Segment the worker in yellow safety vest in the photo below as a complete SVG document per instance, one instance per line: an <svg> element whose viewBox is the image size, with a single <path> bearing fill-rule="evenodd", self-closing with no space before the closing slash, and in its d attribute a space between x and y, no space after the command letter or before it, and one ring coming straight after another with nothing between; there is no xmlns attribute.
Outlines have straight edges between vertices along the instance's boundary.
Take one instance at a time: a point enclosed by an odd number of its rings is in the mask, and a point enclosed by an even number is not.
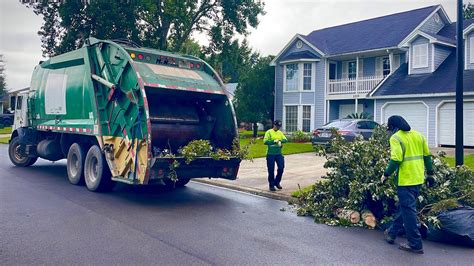
<svg viewBox="0 0 474 266"><path fill-rule="evenodd" d="M275 120L273 124L273 128L266 131L264 138L264 144L267 145L267 155L266 157L268 174L269 190L274 192L276 191L275 187L281 190L283 188L280 184L282 177L284 169L284 157L282 154L282 144L288 141L284 134L280 130L282 124L280 120ZM276 178L274 172L275 170L275 162L278 166Z"/></svg>
<svg viewBox="0 0 474 266"><path fill-rule="evenodd" d="M426 180L429 186L434 185L432 160L426 139L423 135L412 129L406 120L400 116L391 116L388 120L388 128L393 134L390 139L391 156L390 161L381 179L382 183L395 172L395 180L397 187L397 193L399 200L397 213L391 227L384 232L385 239L388 243L393 244L399 232L404 229L409 242L400 244L399 249L419 254L423 254L423 248L417 220L416 201L420 191L421 186L425 181L425 168L428 176Z"/></svg>

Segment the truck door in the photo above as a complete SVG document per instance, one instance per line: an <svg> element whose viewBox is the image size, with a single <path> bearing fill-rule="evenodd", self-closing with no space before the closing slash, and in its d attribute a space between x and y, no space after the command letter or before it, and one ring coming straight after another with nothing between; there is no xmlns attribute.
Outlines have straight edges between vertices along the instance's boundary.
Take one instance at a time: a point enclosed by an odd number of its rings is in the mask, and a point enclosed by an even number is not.
<svg viewBox="0 0 474 266"><path fill-rule="evenodd" d="M24 127L28 126L27 107L28 94L26 93L21 93L23 94L18 94L16 97L15 109L14 114L14 119L13 130L18 129L16 128Z"/></svg>

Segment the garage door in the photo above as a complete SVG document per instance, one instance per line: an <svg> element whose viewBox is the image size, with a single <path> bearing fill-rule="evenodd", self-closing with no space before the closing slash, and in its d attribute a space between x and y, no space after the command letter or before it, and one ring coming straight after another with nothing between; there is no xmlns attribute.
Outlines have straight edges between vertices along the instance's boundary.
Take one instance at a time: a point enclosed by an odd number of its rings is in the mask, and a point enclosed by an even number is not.
<svg viewBox="0 0 474 266"><path fill-rule="evenodd" d="M438 111L438 144L443 145L455 145L455 103L446 103L441 105ZM474 146L474 102L464 102L464 124L464 146Z"/></svg>
<svg viewBox="0 0 474 266"><path fill-rule="evenodd" d="M427 117L428 111L426 106L422 103L387 103L382 110L383 120L384 123L387 123L389 117L393 115L399 115L405 118L410 125L412 129L418 131L428 138L428 132Z"/></svg>

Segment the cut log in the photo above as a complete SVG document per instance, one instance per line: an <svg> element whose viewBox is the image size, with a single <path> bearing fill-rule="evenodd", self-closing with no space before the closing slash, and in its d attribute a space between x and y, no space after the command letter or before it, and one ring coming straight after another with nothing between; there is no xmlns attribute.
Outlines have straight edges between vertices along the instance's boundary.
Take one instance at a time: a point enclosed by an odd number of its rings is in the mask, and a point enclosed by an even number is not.
<svg viewBox="0 0 474 266"><path fill-rule="evenodd" d="M372 212L371 212L368 210L364 210L362 213L362 219L367 226L371 229L375 228L376 224L377 224L376 219Z"/></svg>
<svg viewBox="0 0 474 266"><path fill-rule="evenodd" d="M338 208L337 210L336 208L335 215L340 219L344 219L349 221L354 224L359 222L360 220L360 213L356 211L352 210L348 210L343 208Z"/></svg>

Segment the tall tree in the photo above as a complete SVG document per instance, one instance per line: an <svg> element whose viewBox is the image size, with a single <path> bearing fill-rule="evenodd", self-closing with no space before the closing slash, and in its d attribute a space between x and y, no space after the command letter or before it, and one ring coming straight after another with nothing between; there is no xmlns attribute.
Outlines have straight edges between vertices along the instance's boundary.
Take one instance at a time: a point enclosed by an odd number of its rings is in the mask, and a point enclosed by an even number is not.
<svg viewBox="0 0 474 266"><path fill-rule="evenodd" d="M274 67L270 66L270 63L274 56L265 57L259 58L255 65L246 71L242 76L238 87L235 93L234 103L235 105L237 117L239 121L248 122L253 124L253 134L255 138L257 135L257 122L264 122L269 119L273 119L274 97Z"/></svg>
<svg viewBox="0 0 474 266"><path fill-rule="evenodd" d="M470 3L464 4L463 5L463 13L464 19L474 19L474 4Z"/></svg>
<svg viewBox="0 0 474 266"><path fill-rule="evenodd" d="M57 2L53 1L25 1L27 6L31 7L36 14L42 15L44 20L42 28L38 33L41 37L44 54L49 56L71 50L81 46L85 38L92 36L105 39L118 38L127 38L145 46L174 51L181 51L182 46L190 39L193 33L198 32L206 34L209 38L213 47L222 47L218 44L235 34L248 35L248 27L258 27L258 15L264 14L263 5L260 1L246 0L150 0L119 1L107 0L86 1L74 0Z"/></svg>
<svg viewBox="0 0 474 266"><path fill-rule="evenodd" d="M7 89L7 88L4 71L5 71L5 66L3 56L4 55L0 54L0 98L6 93Z"/></svg>
<svg viewBox="0 0 474 266"><path fill-rule="evenodd" d="M217 50L221 50L217 54L210 48L206 49L206 51L209 55L207 61L219 72L225 83L236 83L240 81L240 76L257 62L259 56L258 53L254 53L245 39L241 44L237 39L231 40L230 38L225 40Z"/></svg>

